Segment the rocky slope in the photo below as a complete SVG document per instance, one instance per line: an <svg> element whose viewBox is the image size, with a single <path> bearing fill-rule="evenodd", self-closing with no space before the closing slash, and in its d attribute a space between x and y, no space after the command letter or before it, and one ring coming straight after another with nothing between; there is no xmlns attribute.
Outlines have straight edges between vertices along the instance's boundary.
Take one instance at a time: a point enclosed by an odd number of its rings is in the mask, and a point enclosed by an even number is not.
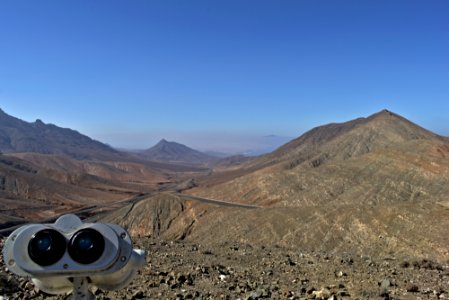
<svg viewBox="0 0 449 300"><path fill-rule="evenodd" d="M114 291L94 290L98 299L261 299L449 299L449 264L411 257L400 257L392 255L382 257L360 256L349 253L334 255L319 251L307 252L297 247L291 248L274 245L261 246L248 243L239 243L224 241L215 246L205 245L198 243L173 241L169 242L158 239L144 237L135 239L135 247L148 250L147 263L130 285L122 290ZM2 289L2 295L10 299L67 299L68 296L52 296L38 291L32 283L23 278L19 278L9 273L2 267L0 273L0 285Z"/></svg>
<svg viewBox="0 0 449 300"><path fill-rule="evenodd" d="M188 198L172 194L158 194L144 199L135 204L131 204L100 218L104 222L117 223L125 227L135 236L146 236L161 237L168 240L185 240L210 245L216 245L224 241L246 243L259 246L276 245L287 247L297 247L305 251L321 251L332 254L351 252L358 255L387 256L391 254L418 257L440 261L449 260L449 237L446 232L449 227L449 209L441 204L430 205L426 204L406 203L372 206L351 204L314 207L263 207L255 208L235 207L192 200Z"/></svg>

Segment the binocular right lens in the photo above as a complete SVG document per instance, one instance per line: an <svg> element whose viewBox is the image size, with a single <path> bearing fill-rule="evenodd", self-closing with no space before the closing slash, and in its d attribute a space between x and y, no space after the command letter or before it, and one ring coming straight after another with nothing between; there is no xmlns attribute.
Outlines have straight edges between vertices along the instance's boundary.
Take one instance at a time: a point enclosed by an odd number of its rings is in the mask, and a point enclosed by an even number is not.
<svg viewBox="0 0 449 300"><path fill-rule="evenodd" d="M45 229L40 231L33 235L28 244L28 253L31 259L36 263L41 266L46 266L51 265L55 263L61 259L65 252L66 248L66 240L64 236L56 230L50 229Z"/></svg>
<svg viewBox="0 0 449 300"><path fill-rule="evenodd" d="M95 230L90 228L80 230L73 235L69 242L68 251L71 258L75 261L82 264L89 264L94 262L98 260L102 255L104 251L105 246L105 242L104 238L102 234Z"/></svg>

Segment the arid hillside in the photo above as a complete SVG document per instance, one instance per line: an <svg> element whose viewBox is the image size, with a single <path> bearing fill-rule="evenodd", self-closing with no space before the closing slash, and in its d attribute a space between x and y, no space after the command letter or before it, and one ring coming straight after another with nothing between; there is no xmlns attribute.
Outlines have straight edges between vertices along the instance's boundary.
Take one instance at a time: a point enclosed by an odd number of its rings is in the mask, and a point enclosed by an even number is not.
<svg viewBox="0 0 449 300"><path fill-rule="evenodd" d="M192 190L192 193L213 198L225 198L232 201L269 206L313 206L328 205L333 203L344 204L363 203L367 205L375 205L402 202L434 202L444 201L449 190L449 140L434 134L388 111L383 111L370 117L339 124L331 124L313 129L274 152L251 161L242 167L250 172L221 184L207 186L207 177L203 183L208 188ZM222 174L213 174L216 178ZM227 172L222 172L225 177Z"/></svg>
<svg viewBox="0 0 449 300"><path fill-rule="evenodd" d="M130 199L151 189L150 184L144 189L141 184L124 181L131 175L122 171L125 175L118 177L119 170L104 164L97 163L97 169L109 169L110 174L116 174L114 179L112 175L101 177L77 168L79 162L64 158L59 158L64 162L65 170L61 168L45 168L38 164L10 155L0 155L0 201L2 209L0 218L3 228L7 222L21 221L42 220L54 217L64 212L74 211L90 207L107 205L116 202ZM160 174L152 176L154 180L168 180ZM40 163L56 157L42 157ZM82 164L88 165L88 161ZM155 181L153 187L157 186Z"/></svg>
<svg viewBox="0 0 449 300"><path fill-rule="evenodd" d="M186 192L207 199L255 205L258 209L246 209L213 204L167 194L144 200L138 207L128 209L125 217L120 219L120 212L116 219L137 234L162 236L214 244L226 240L259 244L277 244L311 250L320 250L332 253L355 252L359 254L398 254L432 258L444 260L449 258L449 238L447 231L449 224L449 144L447 139L434 134L389 111L383 111L371 116L340 124L331 124L313 129L274 152L243 163L239 168L235 167L217 170L206 177L197 178L198 186ZM138 220L137 215L151 215L155 211L165 212L158 217Z"/></svg>
<svg viewBox="0 0 449 300"><path fill-rule="evenodd" d="M12 225L29 221L41 221L53 218L63 213L70 212L82 213L88 215L120 207L144 195L164 189L191 187L188 183L192 182L192 178L208 171L205 167L186 164L174 164L148 161L131 154L121 152L68 128L62 128L52 124L46 124L39 120L29 123L9 115L0 110L0 201L1 207L0 218L1 228L7 228Z"/></svg>
<svg viewBox="0 0 449 300"><path fill-rule="evenodd" d="M84 212L89 215L119 207L145 194L156 192L166 187L171 188L176 188L180 182L187 180L196 174L204 173L203 169L180 165L174 165L134 160L122 161L77 160L66 156L32 153L0 154L0 203L2 207L0 218L1 227L5 228L12 224L28 221L41 221L53 218L63 213L70 212Z"/></svg>

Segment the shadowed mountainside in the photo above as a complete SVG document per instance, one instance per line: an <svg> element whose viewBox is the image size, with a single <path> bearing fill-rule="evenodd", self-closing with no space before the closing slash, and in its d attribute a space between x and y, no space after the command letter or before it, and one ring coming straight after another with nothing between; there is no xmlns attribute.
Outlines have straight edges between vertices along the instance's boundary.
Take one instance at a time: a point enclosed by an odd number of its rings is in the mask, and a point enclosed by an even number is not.
<svg viewBox="0 0 449 300"><path fill-rule="evenodd" d="M94 140L74 130L66 128L62 128L52 124L44 124L41 120L37 120L33 123L29 123L9 115L0 109L0 151L4 153L34 152L36 153L65 155L77 159L109 159L113 158L117 159L123 155L109 146Z"/></svg>

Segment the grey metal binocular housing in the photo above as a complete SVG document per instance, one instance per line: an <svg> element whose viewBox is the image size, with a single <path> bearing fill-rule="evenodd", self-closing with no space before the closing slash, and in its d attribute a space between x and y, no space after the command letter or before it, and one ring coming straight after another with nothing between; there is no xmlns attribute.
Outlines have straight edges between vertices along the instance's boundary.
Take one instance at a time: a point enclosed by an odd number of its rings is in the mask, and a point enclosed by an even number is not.
<svg viewBox="0 0 449 300"><path fill-rule="evenodd" d="M98 223L83 223L76 215L69 214L60 217L53 224L35 224L25 225L12 232L5 242L3 252L5 263L10 271L21 276L29 276L39 289L50 294L61 294L73 291L73 299L82 299L81 295L85 294L83 299L92 299L96 298L88 291L90 287L95 286L104 290L113 290L122 288L130 282L138 271L145 263L145 251L132 248L132 241L127 231L118 225Z"/></svg>

